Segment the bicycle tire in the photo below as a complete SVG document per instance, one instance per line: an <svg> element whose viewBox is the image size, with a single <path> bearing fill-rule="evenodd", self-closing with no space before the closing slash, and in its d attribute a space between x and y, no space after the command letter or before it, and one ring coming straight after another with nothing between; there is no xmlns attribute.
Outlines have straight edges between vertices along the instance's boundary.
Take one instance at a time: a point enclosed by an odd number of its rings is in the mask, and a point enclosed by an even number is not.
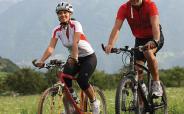
<svg viewBox="0 0 184 114"><path fill-rule="evenodd" d="M131 79L127 77L126 77L122 79L121 79L118 86L116 91L115 102L115 114L141 114L141 109L139 105L139 98L136 92L137 91L134 91L135 80ZM136 94L136 100L135 102L134 98Z"/></svg>
<svg viewBox="0 0 184 114"><path fill-rule="evenodd" d="M152 102L153 106L153 112L150 114L168 114L168 107L167 103L168 105L167 100L167 96L164 84L162 82L161 80L160 83L162 87L163 92L163 96L159 98L154 99L154 97L151 102ZM156 106L157 108L160 104L162 107L162 108L155 109ZM154 102L156 102L158 103L154 105ZM157 101L154 101L155 100Z"/></svg>
<svg viewBox="0 0 184 114"><path fill-rule="evenodd" d="M59 94L58 93L58 87L51 87L47 89L46 89L41 96L40 101L39 99L38 110L38 114L57 114L55 113L64 114L65 112L63 102L63 98L62 98L63 96Z"/></svg>
<svg viewBox="0 0 184 114"><path fill-rule="evenodd" d="M100 113L98 114L107 114L107 108L105 96L102 90L96 86L93 86L97 99L100 100ZM90 105L90 101L87 97L86 95L86 99L85 97L84 101L85 99L84 104L84 112L92 112L91 106Z"/></svg>

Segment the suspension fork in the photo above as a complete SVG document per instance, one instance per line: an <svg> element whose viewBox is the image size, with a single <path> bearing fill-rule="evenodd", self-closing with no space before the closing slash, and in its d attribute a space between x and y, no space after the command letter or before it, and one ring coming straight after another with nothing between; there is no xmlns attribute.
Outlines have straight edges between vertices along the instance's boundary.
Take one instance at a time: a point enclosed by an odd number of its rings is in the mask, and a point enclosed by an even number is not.
<svg viewBox="0 0 184 114"><path fill-rule="evenodd" d="M134 85L133 86L133 95L134 93L133 98L133 103L135 107L137 106L138 98L139 97L138 94L138 72L136 71L134 71L134 76L135 76L133 80L132 81Z"/></svg>

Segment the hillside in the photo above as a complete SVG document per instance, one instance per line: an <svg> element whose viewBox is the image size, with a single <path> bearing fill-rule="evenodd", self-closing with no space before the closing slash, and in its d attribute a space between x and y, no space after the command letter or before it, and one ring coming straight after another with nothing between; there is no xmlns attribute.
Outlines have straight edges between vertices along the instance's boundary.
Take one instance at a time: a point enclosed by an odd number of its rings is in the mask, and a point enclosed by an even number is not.
<svg viewBox="0 0 184 114"><path fill-rule="evenodd" d="M15 0L20 1L13 4L7 3L3 5L1 1L0 12L0 49L4 49L0 51L0 55L6 58L10 58L15 64L24 66L28 65L31 66L31 61L36 58L40 57L47 46L50 40L52 29L59 23L57 17L55 13L55 8L58 0L54 1L50 0ZM101 48L101 42L106 44L112 27L114 22L115 15L121 3L128 0L116 0L118 1L110 0L90 0L73 0L72 2L74 9L74 13L73 17L80 21L83 26L83 29L89 40L91 44L95 49L98 60L98 64L97 68L100 70L103 70L107 72L116 72L122 66L121 59L121 55L114 55L106 56ZM181 15L183 10L182 4L184 4L184 1L180 0L176 2L172 0L163 1L161 0L154 0L158 6L160 13L160 20L162 24L165 38L165 43L163 49L159 52L158 57L159 62L161 68L169 68L177 65L184 66L183 58L184 54L183 48L184 48L183 41L182 37L184 36L184 25L183 21L184 19L184 15ZM120 37L116 43L116 47L127 45L133 46L134 39L131 34L129 26L127 26L127 22L125 22L121 31ZM68 56L59 41L56 50L53 56L59 59L65 58Z"/></svg>
<svg viewBox="0 0 184 114"><path fill-rule="evenodd" d="M14 63L10 60L5 58L0 57L0 72L13 72L20 69L19 68L15 63Z"/></svg>

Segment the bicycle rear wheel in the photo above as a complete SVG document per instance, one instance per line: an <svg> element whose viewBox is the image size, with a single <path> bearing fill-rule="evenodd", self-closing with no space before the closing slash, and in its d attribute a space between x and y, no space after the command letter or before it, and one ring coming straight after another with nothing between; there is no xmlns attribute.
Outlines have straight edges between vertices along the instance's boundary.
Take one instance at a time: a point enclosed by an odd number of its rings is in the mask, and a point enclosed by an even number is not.
<svg viewBox="0 0 184 114"><path fill-rule="evenodd" d="M102 90L95 86L93 86L96 96L97 99L100 100L100 113L98 114L107 114L106 100ZM92 109L90 105L90 101L87 97L86 95L84 99L84 104L83 109L84 107L84 112L92 112Z"/></svg>
<svg viewBox="0 0 184 114"><path fill-rule="evenodd" d="M163 96L161 97L151 99L153 100L151 101L153 106L152 105L153 109L153 112L150 114L168 114L167 100L167 96L164 84L160 81L163 91Z"/></svg>
<svg viewBox="0 0 184 114"><path fill-rule="evenodd" d="M58 92L58 87L50 87L52 88L47 88L49 89L45 90L40 99L38 107L38 114L65 114L65 112L63 102L63 98L62 94Z"/></svg>
<svg viewBox="0 0 184 114"><path fill-rule="evenodd" d="M139 98L136 91L134 90L135 84L135 82L129 78L125 78L127 77L123 78L120 82L116 91L115 104L115 114L141 114L141 110L139 104Z"/></svg>

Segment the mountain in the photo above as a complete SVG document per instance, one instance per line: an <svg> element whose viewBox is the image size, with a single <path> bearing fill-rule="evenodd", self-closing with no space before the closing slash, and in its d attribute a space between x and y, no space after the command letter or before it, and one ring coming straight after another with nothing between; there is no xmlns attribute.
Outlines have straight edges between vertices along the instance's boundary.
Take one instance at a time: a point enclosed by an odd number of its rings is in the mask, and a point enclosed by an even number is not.
<svg viewBox="0 0 184 114"><path fill-rule="evenodd" d="M12 61L21 66L31 65L31 61L36 58L40 57L47 46L50 40L51 34L54 27L59 23L57 17L55 13L55 8L58 1L44 0L22 0L10 6L0 14L0 49L2 49L0 52L0 56L11 59ZM112 0L94 0L82 0L78 1L76 0L72 2L74 9L74 13L73 17L80 21L83 26L84 31L95 50L98 58L98 64L97 68L111 73L119 70L122 64L121 61L121 55L115 55L115 54L107 56L101 49L101 43L107 44L108 38L113 25L116 13L121 3L127 0L120 0L116 1ZM168 68L173 66L178 65L184 66L184 62L181 62L183 58L184 54L183 47L184 49L183 41L184 39L181 39L184 35L182 31L184 28L184 23L181 22L184 18L182 12L184 9L181 5L184 4L184 1L180 0L176 2L172 0L163 1L159 0L155 0L156 4L157 4L160 11L160 20L162 24L165 37L165 44L163 49L159 52L158 57L161 68ZM119 47L127 45L133 46L134 39L132 35L129 27L125 21L119 37L115 47ZM66 59L67 55L67 51L62 47L60 41L56 48L56 50L52 58L59 58Z"/></svg>
<svg viewBox="0 0 184 114"><path fill-rule="evenodd" d="M19 68L15 63L14 63L10 60L9 59L0 57L0 72L13 72L20 69Z"/></svg>

